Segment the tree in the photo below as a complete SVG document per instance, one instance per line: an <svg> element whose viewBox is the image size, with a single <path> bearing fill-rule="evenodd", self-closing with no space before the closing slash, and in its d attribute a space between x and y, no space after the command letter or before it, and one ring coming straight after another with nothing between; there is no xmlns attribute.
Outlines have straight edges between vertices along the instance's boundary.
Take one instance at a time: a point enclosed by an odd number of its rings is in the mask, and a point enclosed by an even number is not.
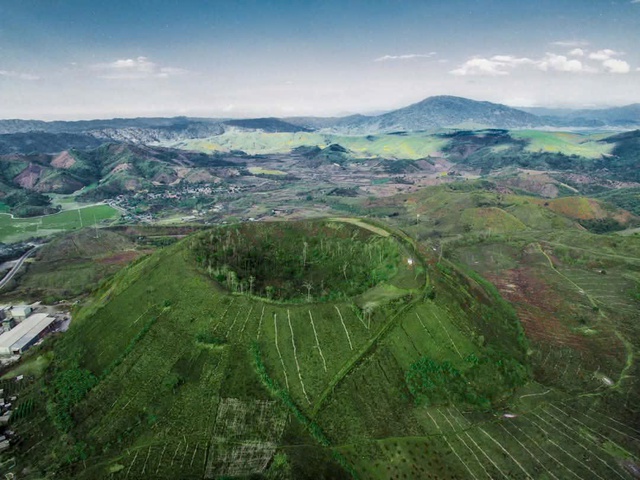
<svg viewBox="0 0 640 480"><path fill-rule="evenodd" d="M304 285L305 288L307 288L307 301L309 302L311 301L311 297L310 292L312 288L312 284L310 282L306 282Z"/></svg>
<svg viewBox="0 0 640 480"><path fill-rule="evenodd" d="M303 268L307 267L306 266L307 254L308 244L305 240L303 243Z"/></svg>

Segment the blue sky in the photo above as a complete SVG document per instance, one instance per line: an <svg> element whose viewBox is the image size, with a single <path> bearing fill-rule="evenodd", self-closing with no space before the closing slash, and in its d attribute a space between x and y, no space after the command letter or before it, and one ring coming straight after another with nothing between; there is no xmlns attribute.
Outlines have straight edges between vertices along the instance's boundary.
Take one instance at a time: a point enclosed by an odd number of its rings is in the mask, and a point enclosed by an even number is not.
<svg viewBox="0 0 640 480"><path fill-rule="evenodd" d="M640 0L541 0L525 2L511 0L387 1L177 1L0 0L0 118L60 119L187 115L197 116L328 115L380 111L400 107L432 95L449 94L522 106L605 106L640 102Z"/></svg>

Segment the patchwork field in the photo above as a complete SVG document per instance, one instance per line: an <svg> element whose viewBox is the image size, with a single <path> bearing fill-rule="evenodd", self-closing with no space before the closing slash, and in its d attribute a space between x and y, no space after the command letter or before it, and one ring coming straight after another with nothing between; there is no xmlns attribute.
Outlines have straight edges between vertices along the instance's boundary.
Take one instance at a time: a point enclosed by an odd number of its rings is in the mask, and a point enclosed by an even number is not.
<svg viewBox="0 0 640 480"><path fill-rule="evenodd" d="M514 138L527 140L529 142L525 151L540 152L562 153L566 155L576 155L590 159L600 158L604 154L610 154L614 145L598 141L610 136L609 134L584 134L564 132L540 131L515 131L510 133Z"/></svg>
<svg viewBox="0 0 640 480"><path fill-rule="evenodd" d="M314 133L272 133L232 131L227 133L206 139L185 140L167 145L173 147L207 153L221 151L241 150L252 155L263 154L288 153L296 147L305 146L316 146L324 148L332 144L338 144L365 158L370 157L409 159L418 159L437 154L448 140L429 134L387 135L353 136L344 136Z"/></svg>
<svg viewBox="0 0 640 480"><path fill-rule="evenodd" d="M22 218L15 218L8 214L0 214L0 242L15 242L24 240L28 238L45 236L55 233L88 227L117 219L119 215L117 210L107 205L96 205L77 209L63 211L56 214L38 217Z"/></svg>

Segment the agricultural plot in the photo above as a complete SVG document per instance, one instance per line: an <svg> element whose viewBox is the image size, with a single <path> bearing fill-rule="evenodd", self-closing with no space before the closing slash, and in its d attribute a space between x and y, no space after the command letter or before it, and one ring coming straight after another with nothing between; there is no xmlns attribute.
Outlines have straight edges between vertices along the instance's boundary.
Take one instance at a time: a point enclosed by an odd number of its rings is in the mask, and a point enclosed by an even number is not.
<svg viewBox="0 0 640 480"><path fill-rule="evenodd" d="M604 154L610 153L613 147L609 144L597 142L606 136L606 134L601 134L583 135L574 133L560 132L530 131L521 131L519 132L512 132L512 136L517 139L524 139L529 142L526 148L526 151L536 152L540 151L545 152L558 152L567 155L578 155L586 158L590 158L594 159L599 158Z"/></svg>
<svg viewBox="0 0 640 480"><path fill-rule="evenodd" d="M169 143L168 146L203 152L241 150L251 154L260 154L289 153L298 146L317 146L322 148L337 143L363 157L374 157L408 159L421 159L438 152L447 144L448 140L435 135L423 134L416 134L404 136L390 135L380 135L363 137L359 136L343 136L301 132L291 133L232 132L229 132L206 139L198 139Z"/></svg>
<svg viewBox="0 0 640 480"><path fill-rule="evenodd" d="M467 418L458 409L434 409L425 413L425 417L432 425L430 435L386 438L360 445L344 447L344 451L360 468L363 478L431 478L462 478L477 479L492 478L515 479L542 478L565 479L597 478L601 480L613 478L625 479L630 477L631 472L628 468L633 454L604 434L569 416L563 416L562 409L551 404L542 413L514 414L496 421L492 419L481 421Z"/></svg>
<svg viewBox="0 0 640 480"><path fill-rule="evenodd" d="M227 398L220 400L205 473L205 478L217 478L221 476L241 476L264 471L275 452L285 426L286 416L278 407L277 403L273 401L263 401L243 402L237 399Z"/></svg>
<svg viewBox="0 0 640 480"><path fill-rule="evenodd" d="M9 214L0 214L0 241L7 243L19 241L33 237L41 237L64 231L73 230L91 226L116 219L119 215L118 211L107 205L96 205L73 210L66 210L59 213L40 217L20 218L14 218Z"/></svg>

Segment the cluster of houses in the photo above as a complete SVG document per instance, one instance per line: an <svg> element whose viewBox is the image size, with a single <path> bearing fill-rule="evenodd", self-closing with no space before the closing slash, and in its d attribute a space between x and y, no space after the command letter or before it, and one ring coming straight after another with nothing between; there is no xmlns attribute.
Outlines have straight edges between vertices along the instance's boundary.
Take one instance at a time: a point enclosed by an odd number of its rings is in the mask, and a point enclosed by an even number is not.
<svg viewBox="0 0 640 480"><path fill-rule="evenodd" d="M12 413L12 405L17 399L16 395L12 396L9 398L5 398L5 390L0 388L0 453L10 448L10 439L14 432L7 429ZM22 376L16 377L16 381L22 380Z"/></svg>
<svg viewBox="0 0 640 480"><path fill-rule="evenodd" d="M52 330L52 326L57 319L47 313L34 313L31 306L27 305L19 305L13 306L5 305L0 307L0 321L2 322L0 338L0 356L4 356L19 355L38 342L47 333Z"/></svg>

